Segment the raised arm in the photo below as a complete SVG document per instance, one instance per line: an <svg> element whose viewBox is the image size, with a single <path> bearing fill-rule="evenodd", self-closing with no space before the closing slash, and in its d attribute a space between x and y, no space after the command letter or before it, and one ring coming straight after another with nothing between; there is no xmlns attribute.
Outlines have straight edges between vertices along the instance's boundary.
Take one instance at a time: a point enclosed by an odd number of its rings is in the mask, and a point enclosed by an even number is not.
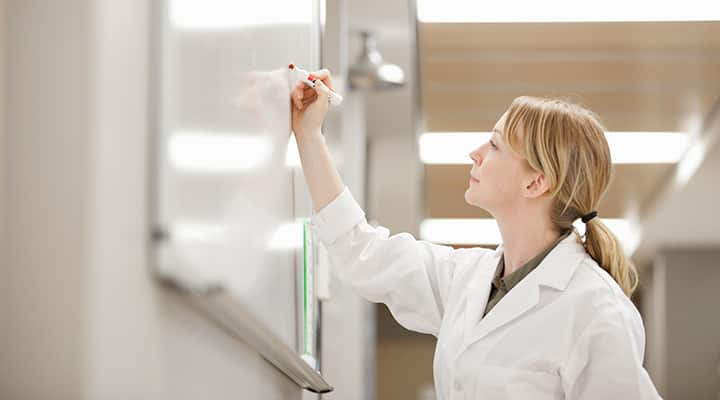
<svg viewBox="0 0 720 400"><path fill-rule="evenodd" d="M304 87L302 83L292 91L293 129L298 145L303 171L313 202L315 212L309 225L327 250L333 271L366 299L386 304L398 322L409 329L437 335L457 264L456 256L467 251L458 251L449 246L438 245L415 239L410 233L401 233L391 236L388 229L369 225L362 210L342 181L331 159L320 128L328 108L327 95L320 91ZM312 73L320 78L328 87L332 88L328 71L323 70Z"/></svg>
<svg viewBox="0 0 720 400"><path fill-rule="evenodd" d="M292 94L292 128L295 135L305 179L311 195L314 210L318 211L328 204L342 192L344 184L331 158L321 131L321 126L327 112L328 106L327 94L321 91L310 88L300 82L294 88ZM312 73L326 85L332 89L331 77L326 69Z"/></svg>
<svg viewBox="0 0 720 400"><path fill-rule="evenodd" d="M393 235L384 226L372 227L366 220L365 215L346 186L339 196L312 217L310 227L327 250L333 272L352 287L361 296L371 301L386 304L396 320L407 329L437 335L439 331L452 288L462 284L462 279L457 279L460 267L471 265L476 254L472 249L459 249L415 239L411 234L404 232Z"/></svg>

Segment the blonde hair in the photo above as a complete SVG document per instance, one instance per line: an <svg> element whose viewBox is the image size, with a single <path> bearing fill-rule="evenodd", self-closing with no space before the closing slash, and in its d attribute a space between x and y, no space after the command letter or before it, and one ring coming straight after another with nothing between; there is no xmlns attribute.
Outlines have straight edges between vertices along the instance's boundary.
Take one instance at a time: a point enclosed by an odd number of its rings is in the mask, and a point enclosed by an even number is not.
<svg viewBox="0 0 720 400"><path fill-rule="evenodd" d="M572 222L596 209L612 178L613 169L609 147L605 137L605 130L597 115L583 106L558 98L545 98L522 96L514 99L508 110L502 135L513 151L527 160L531 168L543 174L548 181L553 202L550 218L560 231L573 228ZM595 217L587 222L584 245L587 252L597 263L611 275L629 298L638 285L638 275L635 266L625 255L618 239L599 218Z"/></svg>

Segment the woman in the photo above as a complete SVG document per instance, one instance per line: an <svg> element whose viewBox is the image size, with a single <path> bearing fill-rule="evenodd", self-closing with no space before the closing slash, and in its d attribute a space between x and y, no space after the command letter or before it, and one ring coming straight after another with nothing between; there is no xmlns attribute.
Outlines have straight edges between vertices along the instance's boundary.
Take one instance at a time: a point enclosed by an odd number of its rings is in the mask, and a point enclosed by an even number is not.
<svg viewBox="0 0 720 400"><path fill-rule="evenodd" d="M334 270L367 300L385 303L399 323L408 329L437 336L433 375L438 399L657 399L658 393L642 365L645 339L641 317L629 298L638 282L636 269L624 255L619 242L597 216L596 208L610 181L612 168L609 150L602 127L592 112L559 100L517 97L496 124L490 140L470 153L473 164L464 200L493 214L499 226L503 242L495 251L481 248L458 249L418 240L406 232L390 236L387 228L368 225L363 212L333 166L320 129L328 108L326 95L298 84L292 91L292 125L315 210L310 226L327 249ZM583 240L573 228L572 222L580 217L587 227ZM329 71L323 70L313 73L332 89Z"/></svg>

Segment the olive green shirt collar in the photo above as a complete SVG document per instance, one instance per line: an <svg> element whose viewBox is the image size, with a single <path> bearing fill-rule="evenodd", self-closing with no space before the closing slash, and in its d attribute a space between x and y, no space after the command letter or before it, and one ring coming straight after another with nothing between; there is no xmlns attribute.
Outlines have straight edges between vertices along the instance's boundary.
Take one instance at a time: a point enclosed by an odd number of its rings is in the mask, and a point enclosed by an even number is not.
<svg viewBox="0 0 720 400"><path fill-rule="evenodd" d="M488 301L484 315L488 313L500 300L504 296L526 276L533 270L538 267L542 261L556 246L572 232L572 229L568 229L556 240L540 253L527 262L517 270L502 278L504 271L504 253L500 258L492 281L492 285Z"/></svg>

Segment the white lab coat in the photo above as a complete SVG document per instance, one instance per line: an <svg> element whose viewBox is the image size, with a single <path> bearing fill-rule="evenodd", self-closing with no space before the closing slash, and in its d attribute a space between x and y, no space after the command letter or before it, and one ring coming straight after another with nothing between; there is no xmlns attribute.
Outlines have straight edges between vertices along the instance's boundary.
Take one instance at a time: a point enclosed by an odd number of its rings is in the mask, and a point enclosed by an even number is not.
<svg viewBox="0 0 720 400"><path fill-rule="evenodd" d="M372 227L347 187L340 195L311 218L309 226L327 250L332 269L362 296L371 301L385 303L397 321L407 329L434 335L437 339L434 361L434 382L438 399L656 399L660 397L642 364L645 340L643 324L638 311L614 281L586 252L574 233L561 241L546 257L539 266L523 279L483 318L493 275L502 251L502 244L495 250L479 248L459 249L418 240L406 232L391 236L385 227Z"/></svg>

